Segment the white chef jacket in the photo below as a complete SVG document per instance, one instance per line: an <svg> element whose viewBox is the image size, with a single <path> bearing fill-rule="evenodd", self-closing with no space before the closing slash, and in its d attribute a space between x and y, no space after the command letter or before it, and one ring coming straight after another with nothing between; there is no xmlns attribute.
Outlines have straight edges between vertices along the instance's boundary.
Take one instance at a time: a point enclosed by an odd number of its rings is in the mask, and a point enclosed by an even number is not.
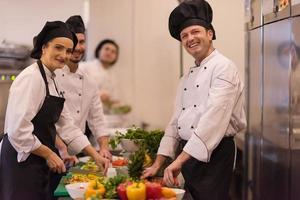
<svg viewBox="0 0 300 200"><path fill-rule="evenodd" d="M22 71L13 82L10 89L6 113L4 130L8 135L8 139L17 152L17 158L18 162L26 161L30 153L40 147L41 143L37 137L33 133L34 128L31 121L39 111L43 103L46 96L46 87L38 66L36 62ZM57 123L62 129L58 134L68 146L68 151L75 154L80 152L85 147L90 144L86 136L82 132L82 131L73 124L73 120L65 106ZM55 74L50 71L44 66L45 73L47 78L50 95L58 96L53 80L55 80ZM0 143L0 149L1 151L2 142ZM58 89L59 85L57 85Z"/></svg>
<svg viewBox="0 0 300 200"><path fill-rule="evenodd" d="M103 136L108 136L109 134L107 131L105 120L104 118L102 105L96 83L92 81L82 69L78 68L75 73L70 72L70 68L66 66L62 69L58 69L55 71L58 84L61 86L64 97L66 99L65 104L70 112L74 120L75 125L79 127L83 133L85 132L86 122L87 121L93 135L97 138ZM57 126L58 132L62 127Z"/></svg>
<svg viewBox="0 0 300 200"><path fill-rule="evenodd" d="M179 139L188 140L183 150L190 155L200 161L209 162L212 151L216 148L223 137L229 136L233 136L246 127L246 118L244 110L244 86L239 77L237 68L229 59L225 57L215 49L210 55L203 60L199 66L191 67L187 73L182 78L177 93L173 115L165 131L165 134L161 141L158 153L159 154L174 158Z"/></svg>
<svg viewBox="0 0 300 200"><path fill-rule="evenodd" d="M97 84L98 89L100 92L103 91L107 92L112 100L118 100L118 93L116 85L116 81L113 77L113 74L111 69L106 69L102 66L101 62L97 59L91 61L80 63L79 68L86 73L90 77L92 77Z"/></svg>

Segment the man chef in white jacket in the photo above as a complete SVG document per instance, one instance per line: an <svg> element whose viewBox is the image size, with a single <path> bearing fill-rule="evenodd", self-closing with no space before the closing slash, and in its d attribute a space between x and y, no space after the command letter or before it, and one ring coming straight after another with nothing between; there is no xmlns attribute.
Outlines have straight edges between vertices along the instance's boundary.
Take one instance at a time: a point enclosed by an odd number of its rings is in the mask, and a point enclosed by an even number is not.
<svg viewBox="0 0 300 200"><path fill-rule="evenodd" d="M182 172L185 182L185 188L191 195L194 199L221 200L228 199L228 192L234 163L235 153L235 146L233 138L237 133L246 127L246 121L244 109L244 86L239 77L237 68L234 63L219 52L213 46L212 40L216 39L215 31L212 25L213 12L209 4L203 0L193 0L183 2L172 11L169 18L169 29L171 36L180 41L187 52L195 58L195 63L183 77L178 88L174 112L170 122L166 128L164 136L161 141L154 164L143 172L143 178L155 175L167 157L177 158L164 170L164 181L169 185L175 185L178 174ZM178 149L179 155L176 157L174 149Z"/></svg>
<svg viewBox="0 0 300 200"><path fill-rule="evenodd" d="M107 132L105 120L104 118L102 104L98 94L98 90L96 85L87 75L81 68L78 68L79 62L83 59L86 47L85 46L85 27L81 16L77 15L70 17L65 23L71 26L76 34L78 41L78 43L73 52L70 59L67 62L64 68L56 70L57 78L61 86L63 94L66 100L65 104L71 113L75 123L83 132L85 131L86 121L87 121L92 133L96 138L100 148L99 154L106 158L111 159L111 155L109 151L108 144L109 135ZM57 145L59 146L60 152L63 157L68 158L67 151L64 150L64 145L58 141Z"/></svg>

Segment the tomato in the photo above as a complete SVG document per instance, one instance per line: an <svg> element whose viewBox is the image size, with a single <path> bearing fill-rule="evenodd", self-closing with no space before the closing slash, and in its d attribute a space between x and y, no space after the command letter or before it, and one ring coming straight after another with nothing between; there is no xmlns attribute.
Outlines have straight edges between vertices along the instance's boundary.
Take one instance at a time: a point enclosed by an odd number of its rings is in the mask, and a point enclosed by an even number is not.
<svg viewBox="0 0 300 200"><path fill-rule="evenodd" d="M128 200L126 193L126 191L127 183L122 183L118 185L117 190L118 197L122 200Z"/></svg>
<svg viewBox="0 0 300 200"><path fill-rule="evenodd" d="M117 159L119 160L112 161L112 165L113 167L124 166L128 164L128 161L124 159Z"/></svg>
<svg viewBox="0 0 300 200"><path fill-rule="evenodd" d="M161 198L162 194L161 193L161 188L162 188L160 184L159 183L151 182L147 182L146 185L146 195L147 199L157 199Z"/></svg>

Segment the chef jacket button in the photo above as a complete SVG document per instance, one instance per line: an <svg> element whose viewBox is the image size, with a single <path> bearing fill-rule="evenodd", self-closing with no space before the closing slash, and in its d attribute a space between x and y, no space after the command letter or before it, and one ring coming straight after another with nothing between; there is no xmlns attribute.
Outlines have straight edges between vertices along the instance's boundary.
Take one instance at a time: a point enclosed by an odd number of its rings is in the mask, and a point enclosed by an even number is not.
<svg viewBox="0 0 300 200"><path fill-rule="evenodd" d="M199 87L199 85L196 85L196 87Z"/></svg>
<svg viewBox="0 0 300 200"><path fill-rule="evenodd" d="M185 110L185 108L182 108L182 110Z"/></svg>
<svg viewBox="0 0 300 200"><path fill-rule="evenodd" d="M205 66L204 69L207 69Z"/></svg>
<svg viewBox="0 0 300 200"><path fill-rule="evenodd" d="M61 75L64 76L64 74Z"/></svg>
<svg viewBox="0 0 300 200"><path fill-rule="evenodd" d="M80 113L79 109L78 111L77 109L77 113Z"/></svg>
<svg viewBox="0 0 300 200"><path fill-rule="evenodd" d="M196 107L196 105L193 106Z"/></svg>
<svg viewBox="0 0 300 200"><path fill-rule="evenodd" d="M184 88L184 91L188 90L186 89L188 88Z"/></svg>
<svg viewBox="0 0 300 200"><path fill-rule="evenodd" d="M79 93L79 96L81 96L81 93Z"/></svg>
<svg viewBox="0 0 300 200"><path fill-rule="evenodd" d="M191 73L193 73L193 70L191 70Z"/></svg>
<svg viewBox="0 0 300 200"><path fill-rule="evenodd" d="M178 127L178 129L181 129L181 127Z"/></svg>
<svg viewBox="0 0 300 200"><path fill-rule="evenodd" d="M82 78L80 75L79 79L81 80Z"/></svg>
<svg viewBox="0 0 300 200"><path fill-rule="evenodd" d="M191 129L194 129L193 125L192 127L191 125Z"/></svg>

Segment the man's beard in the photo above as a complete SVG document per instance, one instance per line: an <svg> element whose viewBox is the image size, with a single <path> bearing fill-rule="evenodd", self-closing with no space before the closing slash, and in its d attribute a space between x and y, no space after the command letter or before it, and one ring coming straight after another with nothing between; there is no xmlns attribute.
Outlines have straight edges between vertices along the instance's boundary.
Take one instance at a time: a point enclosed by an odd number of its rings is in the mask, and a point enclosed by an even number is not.
<svg viewBox="0 0 300 200"><path fill-rule="evenodd" d="M70 58L70 60L72 63L76 63L76 64L80 62L82 60L83 56L82 55L81 59L74 59Z"/></svg>
<svg viewBox="0 0 300 200"><path fill-rule="evenodd" d="M80 55L81 53L80 58L73 58L71 55L70 61L74 63L78 63L82 60L84 56L84 52L80 51L77 51L75 50L76 53L80 53Z"/></svg>

